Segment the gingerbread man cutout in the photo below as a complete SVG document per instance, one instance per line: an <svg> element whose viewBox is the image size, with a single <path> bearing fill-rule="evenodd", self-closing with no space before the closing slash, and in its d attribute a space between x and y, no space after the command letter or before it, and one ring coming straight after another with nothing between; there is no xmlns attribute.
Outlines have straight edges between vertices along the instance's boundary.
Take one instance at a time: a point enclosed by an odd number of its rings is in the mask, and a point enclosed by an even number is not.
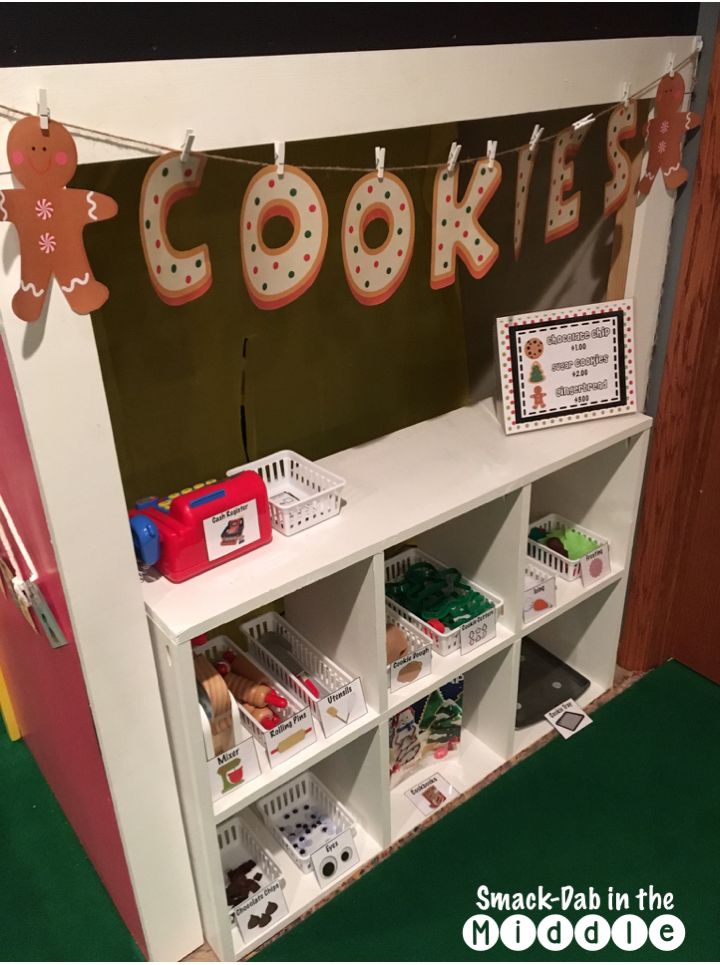
<svg viewBox="0 0 720 965"><path fill-rule="evenodd" d="M644 125L643 134L648 140L649 153L646 170L638 185L640 193L647 195L650 191L658 170L662 173L667 188L674 189L683 184L688 178L688 172L681 164L683 140L686 132L700 125L701 116L693 112L679 112L685 93L685 83L680 73L665 74L659 82L655 100L655 110L654 117Z"/></svg>
<svg viewBox="0 0 720 965"><path fill-rule="evenodd" d="M11 170L23 187L0 191L0 220L14 223L19 235L21 262L21 282L12 302L13 312L27 322L35 321L41 314L52 278L55 277L71 308L78 314L87 314L101 307L108 298L108 288L94 278L84 247L82 233L85 225L113 217L118 209L116 202L108 196L83 189L70 189L66 187L77 169L77 152L73 138L63 125L49 120L48 131L42 131L38 117L24 117L13 126L8 136L7 153Z"/></svg>

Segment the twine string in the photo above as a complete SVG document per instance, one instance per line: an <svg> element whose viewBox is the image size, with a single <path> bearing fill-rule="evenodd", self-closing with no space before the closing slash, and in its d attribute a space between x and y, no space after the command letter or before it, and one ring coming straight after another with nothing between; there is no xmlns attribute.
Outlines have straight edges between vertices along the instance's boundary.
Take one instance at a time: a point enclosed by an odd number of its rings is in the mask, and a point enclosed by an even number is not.
<svg viewBox="0 0 720 965"><path fill-rule="evenodd" d="M89 140L94 140L120 147L131 147L151 155L159 155L178 152L178 148L113 133L78 124L60 122L68 129ZM374 165L329 165L307 164L298 162L294 165L306 171L364 173L375 171ZM258 168L272 165L272 161L233 157L211 151L207 152L192 152L196 156L200 156L210 160ZM447 158L436 162L387 166L394 172L410 172L436 169L447 164ZM0 114L20 117L35 116L34 112L25 111L0 103ZM628 96L628 100L639 98L653 89L662 78L663 74ZM528 146L526 142L519 146L504 149L496 153L496 158L504 157L521 152ZM698 58L700 51L696 50L673 67L676 72ZM591 123L612 113L623 101L618 101L593 116ZM484 159L485 155L473 157L459 157L457 164L474 164ZM536 145L552 141L566 128L544 136L536 140Z"/></svg>

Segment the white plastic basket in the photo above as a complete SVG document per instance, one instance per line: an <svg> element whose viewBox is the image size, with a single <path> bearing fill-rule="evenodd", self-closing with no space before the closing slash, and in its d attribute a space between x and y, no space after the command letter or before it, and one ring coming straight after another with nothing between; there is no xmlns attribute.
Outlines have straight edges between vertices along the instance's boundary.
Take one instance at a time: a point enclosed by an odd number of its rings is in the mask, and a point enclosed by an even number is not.
<svg viewBox="0 0 720 965"><path fill-rule="evenodd" d="M309 770L258 801L256 806L266 826L303 873L307 873L312 869L311 854L344 831L349 830L356 835L355 823L347 811ZM317 819L323 817L327 820L318 824ZM305 834L305 825L311 830Z"/></svg>
<svg viewBox="0 0 720 965"><path fill-rule="evenodd" d="M554 573L528 557L524 569L523 604L523 621L526 623L530 622L545 610L556 606L556 578Z"/></svg>
<svg viewBox="0 0 720 965"><path fill-rule="evenodd" d="M283 450L265 458L228 470L226 476L233 476L243 471L250 470L257 472L266 484L268 491L271 522L273 528L288 537L339 514L341 506L341 494L345 480L290 450Z"/></svg>
<svg viewBox="0 0 720 965"><path fill-rule="evenodd" d="M461 627L440 633L413 613L386 595L386 607L408 622L430 640L435 651L444 657L461 646ZM446 564L440 562L416 547L410 547L385 561L385 583L399 581L413 563L428 562L440 569L447 569ZM463 580L474 590L486 597L492 603L498 617L503 611L503 604L502 600L463 575ZM497 634L494 632L485 642L493 638Z"/></svg>
<svg viewBox="0 0 720 965"><path fill-rule="evenodd" d="M280 696L287 700L287 707L283 709L272 708L282 721L272 730L265 730L245 708L238 702L238 708L243 724L255 737L266 751L271 767L302 749L316 740L311 718L307 709L307 700L301 701L292 693L286 690L278 680L248 654L244 652L227 635L219 635L205 645L205 650L210 660L217 661L223 659L224 653L229 650L240 654L251 662ZM285 741L295 733L299 738L297 742L288 746L287 750L279 747L278 733L282 730ZM292 719L293 725L289 729L284 726ZM299 733L302 729L305 736L301 738ZM281 754L277 759L272 755Z"/></svg>
<svg viewBox="0 0 720 965"><path fill-rule="evenodd" d="M421 679L429 674L432 668L432 645L427 636L416 629L411 623L399 616L396 612L386 605L386 625L398 626L403 632L408 640L410 648L405 656L387 665L388 683L390 691L397 691L411 682ZM403 679L402 670L414 662L420 662L422 666L417 675L409 679Z"/></svg>
<svg viewBox="0 0 720 965"><path fill-rule="evenodd" d="M351 682L352 677L329 658L319 652L281 616L273 610L239 626L248 639L250 657L268 671L272 676L281 681L286 689L293 692L301 703L309 705L316 716L318 716L318 700L329 693L333 693ZM267 632L276 632L289 641L293 655L307 672L307 676L313 680L321 691L320 698L317 698L268 651L258 641Z"/></svg>
<svg viewBox="0 0 720 965"><path fill-rule="evenodd" d="M224 822L217 827L217 839L226 886L229 882L229 871L235 869L248 860L254 860L257 866L249 876L253 877L257 872L262 876L257 881L260 891L275 881L280 881L281 887L285 884L279 867L237 816ZM234 915L234 908L228 907L231 919Z"/></svg>
<svg viewBox="0 0 720 965"><path fill-rule="evenodd" d="M581 574L581 563L585 556L580 557L576 560L571 560L540 543L528 538L528 555L544 566L556 572L567 581L577 580ZM603 537L557 514L549 514L529 524L531 529L537 527L549 531L562 526L596 541L598 548L603 545L609 545L608 541Z"/></svg>

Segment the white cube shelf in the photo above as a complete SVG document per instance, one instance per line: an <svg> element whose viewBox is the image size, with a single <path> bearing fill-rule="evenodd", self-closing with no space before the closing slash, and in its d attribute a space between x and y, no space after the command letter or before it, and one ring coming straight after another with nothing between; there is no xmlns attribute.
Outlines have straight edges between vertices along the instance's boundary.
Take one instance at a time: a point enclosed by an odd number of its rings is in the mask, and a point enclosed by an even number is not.
<svg viewBox="0 0 720 965"><path fill-rule="evenodd" d="M592 681L584 703L611 687L625 593L626 575L641 486L650 420L639 414L543 431L543 446L536 445L537 435L507 438L484 403L456 411L322 461L328 468L347 479L347 506L339 517L176 586L160 579L143 587L183 799L194 799L186 817L206 937L221 959L244 957L269 936L244 942L228 922L215 826L238 815L283 872L288 912L283 928L327 894L313 874L303 874L260 820L255 809L259 801L311 769L354 818L360 864L368 862L428 818L407 798L406 790L437 771L460 795L472 789L509 759L550 730L542 725L515 732L521 638L528 632ZM189 639L196 633L252 617L257 607L280 603L290 624L326 657L363 682L368 714L273 769L262 760L260 778L211 803L197 712ZM430 673L393 692L388 691L385 646L385 557L409 541L504 601L495 638L476 650L434 658ZM612 540L612 572L593 585L557 580L557 605L523 625L527 537L530 521L553 509ZM389 718L461 673L465 680L462 735L458 749L445 758L432 760L391 789L389 770ZM387 468L443 446L443 467L427 462L427 472L399 477ZM468 438L483 438L483 447L467 446Z"/></svg>

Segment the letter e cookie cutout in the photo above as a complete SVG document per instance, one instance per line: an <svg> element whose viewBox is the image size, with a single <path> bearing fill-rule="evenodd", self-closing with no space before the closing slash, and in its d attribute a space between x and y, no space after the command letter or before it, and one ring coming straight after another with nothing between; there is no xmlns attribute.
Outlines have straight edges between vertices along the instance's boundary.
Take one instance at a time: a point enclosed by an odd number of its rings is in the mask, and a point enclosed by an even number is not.
<svg viewBox="0 0 720 965"><path fill-rule="evenodd" d="M46 131L42 131L38 117L25 117L13 125L8 136L7 153L11 171L22 187L0 191L0 220L13 223L19 235L21 262L21 282L12 302L13 312L27 323L37 320L42 312L52 278L56 279L71 309L78 314L87 314L101 307L109 296L108 288L94 278L83 243L83 231L86 225L113 217L118 211L116 202L108 196L90 190L67 187L77 168L77 150L72 136L63 125L51 120Z"/></svg>

